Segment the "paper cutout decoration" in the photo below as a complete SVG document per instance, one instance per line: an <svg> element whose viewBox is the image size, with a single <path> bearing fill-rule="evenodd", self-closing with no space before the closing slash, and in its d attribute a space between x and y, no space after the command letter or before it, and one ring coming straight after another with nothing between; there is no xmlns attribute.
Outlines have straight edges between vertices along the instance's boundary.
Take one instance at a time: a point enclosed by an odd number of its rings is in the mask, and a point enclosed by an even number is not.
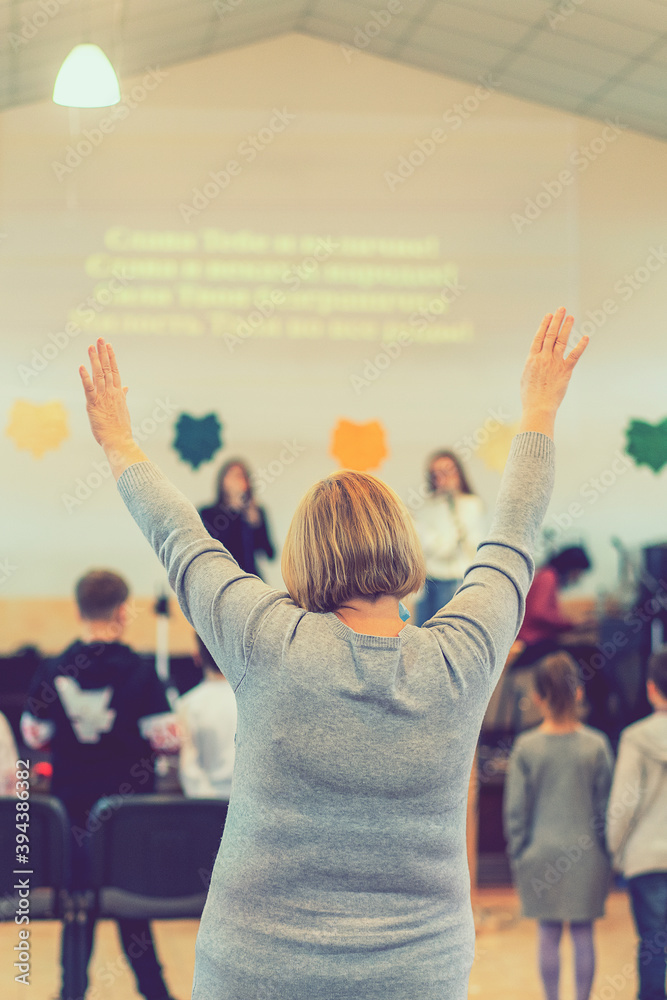
<svg viewBox="0 0 667 1000"><path fill-rule="evenodd" d="M173 446L183 460L196 469L203 463L210 461L216 453L222 446L221 432L222 426L216 414L210 413L203 417L194 417L186 413L181 413L175 425L176 433Z"/></svg>
<svg viewBox="0 0 667 1000"><path fill-rule="evenodd" d="M626 430L626 436L627 440L626 451L634 460L637 465L647 464L656 474L667 464L667 418L660 423L654 425L641 420L631 420Z"/></svg>
<svg viewBox="0 0 667 1000"><path fill-rule="evenodd" d="M56 449L70 436L67 421L67 412L61 402L55 401L44 404L36 404L26 400L18 400L13 403L6 433L15 443L18 449L30 451L34 458L41 458L47 451Z"/></svg>
<svg viewBox="0 0 667 1000"><path fill-rule="evenodd" d="M331 453L338 461L342 467L359 471L368 471L377 469L388 456L388 451L384 427L377 421L373 421L363 424L358 424L340 418L333 432L331 447Z"/></svg>
<svg viewBox="0 0 667 1000"><path fill-rule="evenodd" d="M487 439L478 445L476 453L487 467L502 474L506 464L513 437L517 434L519 422L511 424L501 424L497 430L489 430Z"/></svg>

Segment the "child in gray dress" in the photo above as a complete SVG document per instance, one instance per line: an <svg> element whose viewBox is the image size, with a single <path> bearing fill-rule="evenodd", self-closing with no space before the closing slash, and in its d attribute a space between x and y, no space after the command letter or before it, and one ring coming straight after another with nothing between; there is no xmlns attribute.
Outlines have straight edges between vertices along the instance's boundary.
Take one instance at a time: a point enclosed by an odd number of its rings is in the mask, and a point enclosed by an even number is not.
<svg viewBox="0 0 667 1000"><path fill-rule="evenodd" d="M605 735L579 722L578 711L581 693L576 665L567 653L555 653L538 663L535 676L535 699L544 719L542 725L517 737L510 759L504 801L504 822L509 854L524 916L539 920L539 967L547 1000L558 1000L560 964L559 947L564 922L569 924L574 947L577 1000L588 1000L593 983L595 963L591 922L602 915L610 877L610 867L604 841L605 811L612 778L613 757Z"/></svg>

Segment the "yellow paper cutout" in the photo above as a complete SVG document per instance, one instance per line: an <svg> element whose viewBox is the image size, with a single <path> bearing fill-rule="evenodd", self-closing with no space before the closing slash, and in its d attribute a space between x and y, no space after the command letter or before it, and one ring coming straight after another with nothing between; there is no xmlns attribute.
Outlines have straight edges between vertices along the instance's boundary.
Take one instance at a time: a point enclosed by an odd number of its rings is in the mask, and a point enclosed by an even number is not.
<svg viewBox="0 0 667 1000"><path fill-rule="evenodd" d="M26 400L16 400L12 407L6 434L15 441L17 448L30 451L34 458L40 458L49 450L56 450L69 435L66 410L61 402L55 401L44 404L35 404Z"/></svg>
<svg viewBox="0 0 667 1000"><path fill-rule="evenodd" d="M495 431L490 431L488 439L477 447L477 454L487 467L499 473L503 472L510 450L512 440L518 430L519 422L507 425L502 425Z"/></svg>
<svg viewBox="0 0 667 1000"><path fill-rule="evenodd" d="M388 456L385 431L381 423L377 421L373 421L363 424L358 424L341 418L334 429L331 447L331 453L338 461L342 467L359 471L366 471L377 469Z"/></svg>

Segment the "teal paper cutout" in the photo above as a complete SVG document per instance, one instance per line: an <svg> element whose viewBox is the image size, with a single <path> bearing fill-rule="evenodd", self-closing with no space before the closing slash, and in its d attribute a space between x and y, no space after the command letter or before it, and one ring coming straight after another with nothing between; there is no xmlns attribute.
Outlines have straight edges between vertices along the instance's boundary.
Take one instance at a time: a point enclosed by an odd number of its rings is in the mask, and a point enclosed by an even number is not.
<svg viewBox="0 0 667 1000"><path fill-rule="evenodd" d="M626 451L634 460L637 465L647 464L656 474L667 464L667 418L660 423L654 425L641 420L632 420L626 430L627 443Z"/></svg>
<svg viewBox="0 0 667 1000"><path fill-rule="evenodd" d="M221 436L222 426L216 414L211 412L203 417L194 417L186 413L181 413L175 425L176 433L173 446L183 460L196 469L203 463L210 461L223 445Z"/></svg>

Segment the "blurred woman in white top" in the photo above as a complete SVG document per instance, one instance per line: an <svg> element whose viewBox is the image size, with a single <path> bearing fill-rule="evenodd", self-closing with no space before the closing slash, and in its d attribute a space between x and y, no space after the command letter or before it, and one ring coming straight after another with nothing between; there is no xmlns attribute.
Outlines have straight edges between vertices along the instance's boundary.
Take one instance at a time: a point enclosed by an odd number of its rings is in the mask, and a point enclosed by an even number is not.
<svg viewBox="0 0 667 1000"><path fill-rule="evenodd" d="M218 667L201 639L197 634L198 653L195 659L204 671L204 680L182 696L178 701L177 714L182 736L179 764L179 777L184 795L195 798L230 798L235 754L235 736L237 725L237 709L234 691Z"/></svg>
<svg viewBox="0 0 667 1000"><path fill-rule="evenodd" d="M420 625L429 620L451 599L475 555L476 550L483 537L483 503L472 491L460 461L452 451L442 450L432 455L427 468L428 490L423 506L414 512L416 527L423 550L427 576L425 586L417 606L416 624Z"/></svg>

